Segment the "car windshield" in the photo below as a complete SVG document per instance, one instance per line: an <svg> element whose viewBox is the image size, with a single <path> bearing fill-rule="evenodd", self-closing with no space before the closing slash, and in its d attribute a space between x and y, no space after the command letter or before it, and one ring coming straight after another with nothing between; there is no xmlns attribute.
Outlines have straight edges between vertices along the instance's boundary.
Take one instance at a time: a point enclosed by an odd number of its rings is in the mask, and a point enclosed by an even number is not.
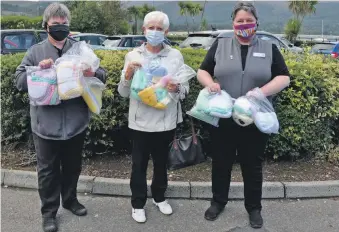
<svg viewBox="0 0 339 232"><path fill-rule="evenodd" d="M188 37L185 41L184 40L180 46L183 47L189 47L194 44L197 45L205 47L210 47L216 39L217 38L207 35L205 36L192 36Z"/></svg>
<svg viewBox="0 0 339 232"><path fill-rule="evenodd" d="M289 40L283 37L280 38L282 42L283 41L285 44L289 45L293 45Z"/></svg>
<svg viewBox="0 0 339 232"><path fill-rule="evenodd" d="M335 45L336 44L317 44L313 46L312 49L313 52L321 51L325 50L328 51L332 51L334 49Z"/></svg>
<svg viewBox="0 0 339 232"><path fill-rule="evenodd" d="M121 40L121 38L116 38L114 39L106 39L103 43L104 46L107 47L118 47L119 44Z"/></svg>

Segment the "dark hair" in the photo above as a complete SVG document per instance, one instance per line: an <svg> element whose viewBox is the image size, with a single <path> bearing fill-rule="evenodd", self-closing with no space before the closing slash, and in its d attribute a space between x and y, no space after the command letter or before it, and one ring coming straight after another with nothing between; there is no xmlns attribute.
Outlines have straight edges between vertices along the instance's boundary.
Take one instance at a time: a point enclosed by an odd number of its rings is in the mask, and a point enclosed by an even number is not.
<svg viewBox="0 0 339 232"><path fill-rule="evenodd" d="M231 17L233 21L234 20L238 11L243 10L252 14L258 22L258 18L256 9L252 3L246 2L238 2L235 6L232 12L232 13Z"/></svg>

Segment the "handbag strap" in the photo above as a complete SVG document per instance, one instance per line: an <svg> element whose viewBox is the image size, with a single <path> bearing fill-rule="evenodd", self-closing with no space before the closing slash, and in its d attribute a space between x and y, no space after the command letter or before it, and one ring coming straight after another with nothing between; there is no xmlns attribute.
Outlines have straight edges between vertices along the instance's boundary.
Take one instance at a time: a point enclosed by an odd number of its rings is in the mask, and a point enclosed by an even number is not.
<svg viewBox="0 0 339 232"><path fill-rule="evenodd" d="M191 131L193 140L193 143L196 144L198 143L197 135L195 129L193 121L193 118L190 116L189 115L191 127ZM176 130L174 136L174 140L173 144L176 149L178 148L177 139L177 129ZM176 127L177 127L178 123L179 106L180 102L181 101L178 101L177 106L177 112Z"/></svg>

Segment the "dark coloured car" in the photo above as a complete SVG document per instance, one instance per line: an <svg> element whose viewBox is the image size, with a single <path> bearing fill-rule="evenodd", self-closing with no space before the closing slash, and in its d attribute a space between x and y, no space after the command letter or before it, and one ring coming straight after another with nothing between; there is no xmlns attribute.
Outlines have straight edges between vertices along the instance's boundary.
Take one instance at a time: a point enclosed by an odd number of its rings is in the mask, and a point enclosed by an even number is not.
<svg viewBox="0 0 339 232"><path fill-rule="evenodd" d="M24 29L9 29L7 30L1 30L1 54L9 54L21 52L26 52L28 48L29 48L35 44L40 42L46 39L48 35L46 31L42 30Z"/></svg>
<svg viewBox="0 0 339 232"><path fill-rule="evenodd" d="M323 43L318 43L314 45L311 49L311 53L316 54L332 55L330 56L336 59L339 59L339 42L325 42Z"/></svg>

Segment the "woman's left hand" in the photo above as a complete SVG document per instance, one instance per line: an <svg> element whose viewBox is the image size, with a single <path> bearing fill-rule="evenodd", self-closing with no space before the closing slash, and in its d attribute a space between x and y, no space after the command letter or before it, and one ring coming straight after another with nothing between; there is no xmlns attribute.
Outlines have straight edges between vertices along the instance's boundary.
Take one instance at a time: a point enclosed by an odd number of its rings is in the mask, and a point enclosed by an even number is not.
<svg viewBox="0 0 339 232"><path fill-rule="evenodd" d="M178 90L178 84L175 84L170 81L167 85L167 90L170 92L177 92Z"/></svg>

